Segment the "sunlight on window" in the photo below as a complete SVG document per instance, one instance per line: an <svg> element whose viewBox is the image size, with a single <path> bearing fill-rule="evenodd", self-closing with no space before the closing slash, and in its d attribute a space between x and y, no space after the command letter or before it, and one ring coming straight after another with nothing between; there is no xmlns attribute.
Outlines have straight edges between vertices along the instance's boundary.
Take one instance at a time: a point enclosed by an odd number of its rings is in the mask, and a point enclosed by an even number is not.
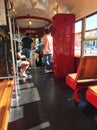
<svg viewBox="0 0 97 130"><path fill-rule="evenodd" d="M81 32L82 28L82 21L79 21L75 23L75 33L80 32Z"/></svg>
<svg viewBox="0 0 97 130"><path fill-rule="evenodd" d="M84 55L97 55L97 14L94 14L86 18L86 24L85 33L84 48L83 47L84 51L83 49Z"/></svg>
<svg viewBox="0 0 97 130"><path fill-rule="evenodd" d="M46 0L42 0L42 2L46 2Z"/></svg>
<svg viewBox="0 0 97 130"><path fill-rule="evenodd" d="M86 18L86 30L89 30L97 28L97 14L95 14Z"/></svg>
<svg viewBox="0 0 97 130"><path fill-rule="evenodd" d="M74 54L76 56L80 56L81 54L81 37L82 25L82 21L79 21L75 23L75 42L74 51L75 49Z"/></svg>

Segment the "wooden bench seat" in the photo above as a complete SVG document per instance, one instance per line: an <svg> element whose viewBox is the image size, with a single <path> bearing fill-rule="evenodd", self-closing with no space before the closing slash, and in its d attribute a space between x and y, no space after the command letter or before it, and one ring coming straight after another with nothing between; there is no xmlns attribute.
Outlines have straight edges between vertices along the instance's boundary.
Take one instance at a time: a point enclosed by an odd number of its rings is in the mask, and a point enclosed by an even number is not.
<svg viewBox="0 0 97 130"><path fill-rule="evenodd" d="M79 96L79 90L80 92L83 88L87 88L90 84L91 85L97 84L97 56L85 56L81 58L80 61L78 68L77 73L72 73L67 75L66 78L66 84L74 90L74 93L73 98L75 102L79 102L80 101Z"/></svg>
<svg viewBox="0 0 97 130"><path fill-rule="evenodd" d="M8 80L0 82L0 130L7 130L8 120L8 119L10 108L11 99L13 87L14 81L12 80Z"/></svg>

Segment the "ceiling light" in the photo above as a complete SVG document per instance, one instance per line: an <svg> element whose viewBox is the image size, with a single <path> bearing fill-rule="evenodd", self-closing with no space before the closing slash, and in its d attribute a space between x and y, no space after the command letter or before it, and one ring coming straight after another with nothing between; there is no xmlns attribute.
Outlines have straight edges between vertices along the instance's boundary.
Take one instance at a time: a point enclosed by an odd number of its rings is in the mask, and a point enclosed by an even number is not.
<svg viewBox="0 0 97 130"><path fill-rule="evenodd" d="M13 6L13 2L9 0L7 0L7 5L6 3L7 7L7 10L10 10L8 11L12 10Z"/></svg>
<svg viewBox="0 0 97 130"><path fill-rule="evenodd" d="M29 21L29 25L32 25L32 21L30 19Z"/></svg>
<svg viewBox="0 0 97 130"><path fill-rule="evenodd" d="M58 3L56 1L54 8L53 7L54 10L54 14L58 14Z"/></svg>
<svg viewBox="0 0 97 130"><path fill-rule="evenodd" d="M15 8L13 8L12 11L15 12Z"/></svg>
<svg viewBox="0 0 97 130"><path fill-rule="evenodd" d="M55 9L54 14L57 14L57 11Z"/></svg>
<svg viewBox="0 0 97 130"><path fill-rule="evenodd" d="M46 2L46 0L42 0L42 2Z"/></svg>

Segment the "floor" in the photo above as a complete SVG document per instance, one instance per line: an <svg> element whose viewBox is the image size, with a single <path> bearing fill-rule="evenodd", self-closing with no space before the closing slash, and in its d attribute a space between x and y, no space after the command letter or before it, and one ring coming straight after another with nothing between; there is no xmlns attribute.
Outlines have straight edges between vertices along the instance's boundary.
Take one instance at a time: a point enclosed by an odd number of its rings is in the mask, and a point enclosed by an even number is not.
<svg viewBox="0 0 97 130"><path fill-rule="evenodd" d="M17 98L14 97L15 93L13 90L10 112L8 127L8 130L97 130L97 111L94 107L84 100L79 104L75 105L72 99L73 91L72 89L67 86L66 85L63 78L56 78L51 74L44 74L43 69L38 67L37 68L28 70L27 72L29 76L27 77L29 78L23 78L19 77L16 79L17 89Z"/></svg>

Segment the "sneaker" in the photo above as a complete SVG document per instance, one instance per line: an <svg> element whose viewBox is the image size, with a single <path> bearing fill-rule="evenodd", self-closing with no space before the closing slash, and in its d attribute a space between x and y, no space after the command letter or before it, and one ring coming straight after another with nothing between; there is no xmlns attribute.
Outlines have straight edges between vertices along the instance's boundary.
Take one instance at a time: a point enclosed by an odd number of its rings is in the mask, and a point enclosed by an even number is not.
<svg viewBox="0 0 97 130"><path fill-rule="evenodd" d="M28 77L27 74L20 74L20 77Z"/></svg>
<svg viewBox="0 0 97 130"><path fill-rule="evenodd" d="M24 77L28 77L28 75L27 74L23 74Z"/></svg>
<svg viewBox="0 0 97 130"><path fill-rule="evenodd" d="M46 67L44 70L45 71L47 71Z"/></svg>
<svg viewBox="0 0 97 130"><path fill-rule="evenodd" d="M54 72L51 70L49 70L49 72Z"/></svg>
<svg viewBox="0 0 97 130"><path fill-rule="evenodd" d="M51 73L52 71L53 70L49 70L45 69L45 73Z"/></svg>

